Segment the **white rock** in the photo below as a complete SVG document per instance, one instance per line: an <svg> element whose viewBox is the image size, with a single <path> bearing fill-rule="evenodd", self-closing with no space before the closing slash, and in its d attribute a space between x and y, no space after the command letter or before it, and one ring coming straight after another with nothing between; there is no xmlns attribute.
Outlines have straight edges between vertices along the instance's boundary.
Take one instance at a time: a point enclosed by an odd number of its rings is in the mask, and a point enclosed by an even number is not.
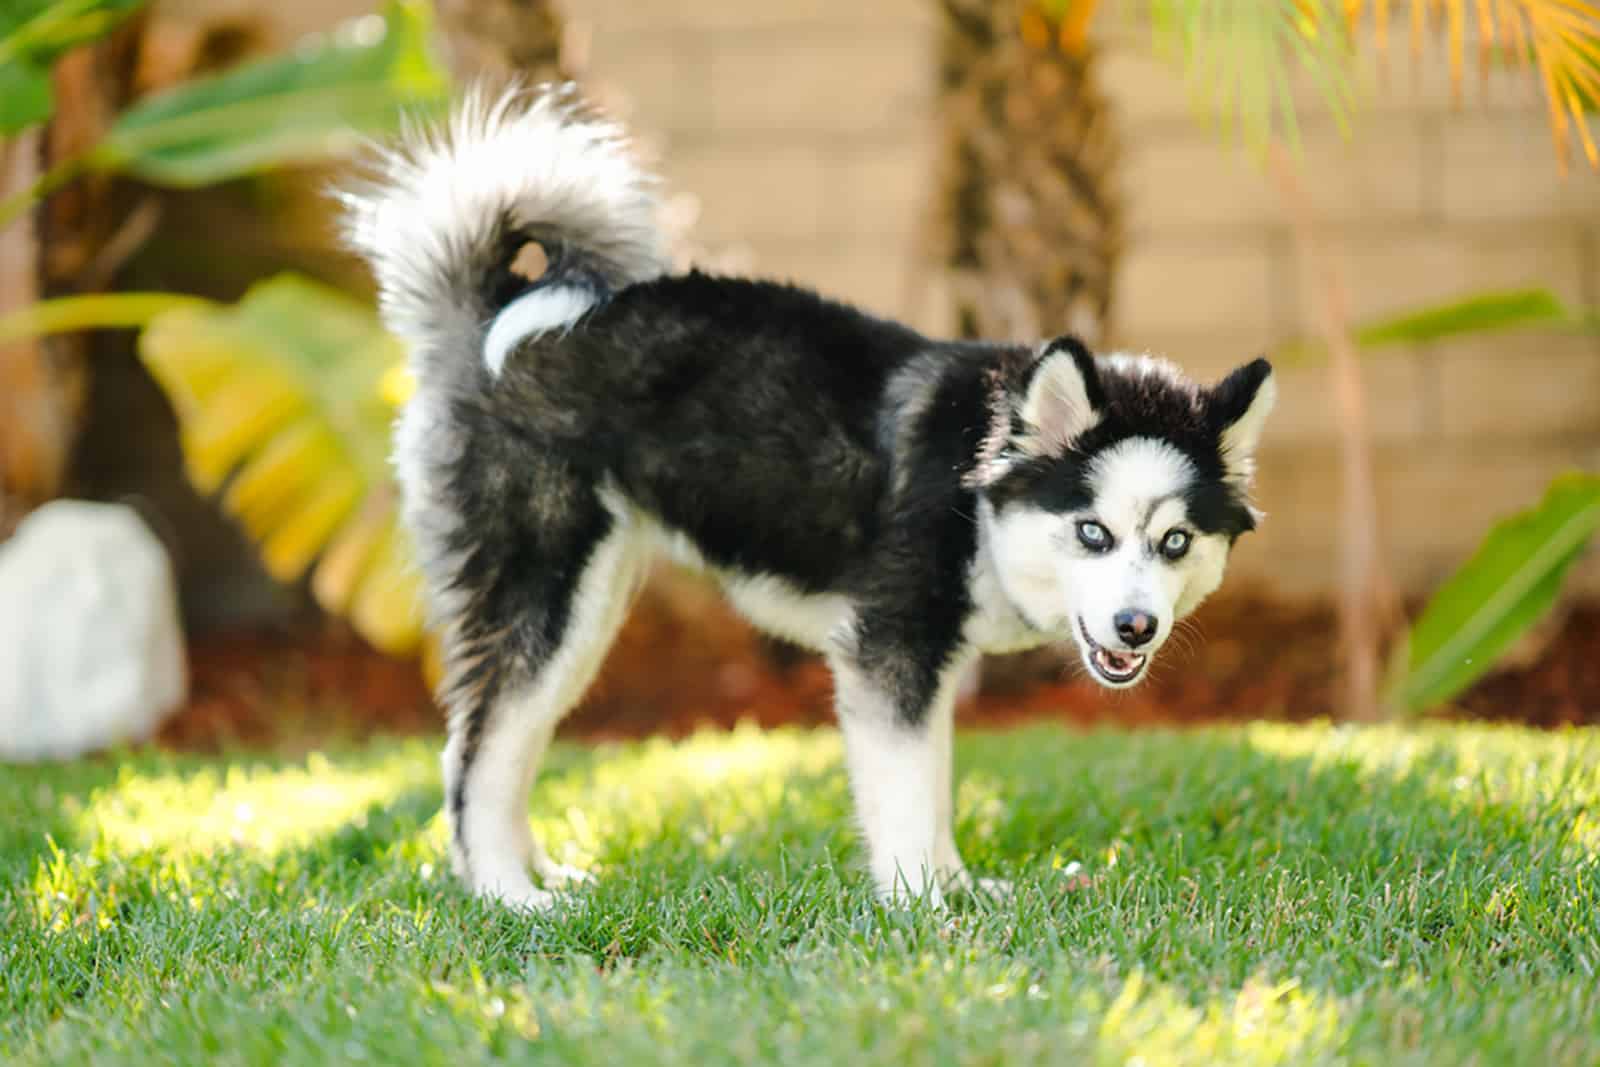
<svg viewBox="0 0 1600 1067"><path fill-rule="evenodd" d="M165 716L186 701L188 678L173 571L164 548L133 510L122 505L57 500L30 514L10 540L0 545L0 760L61 759L150 736Z"/></svg>

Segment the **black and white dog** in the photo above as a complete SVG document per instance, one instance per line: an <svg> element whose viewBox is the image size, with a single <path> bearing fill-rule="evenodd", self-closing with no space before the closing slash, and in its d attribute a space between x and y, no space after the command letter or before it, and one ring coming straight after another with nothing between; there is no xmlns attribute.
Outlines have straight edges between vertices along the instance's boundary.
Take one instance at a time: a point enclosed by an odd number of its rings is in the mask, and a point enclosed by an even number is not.
<svg viewBox="0 0 1600 1067"><path fill-rule="evenodd" d="M655 220L654 181L635 164L618 130L588 115L565 90L468 100L444 130L415 134L385 159L377 181L348 195L348 235L376 272L386 323L408 343L417 386L397 429L396 462L434 621L445 639L449 733L444 769L455 868L475 891L531 908L549 904L551 887L581 874L554 864L529 831L526 799L553 730L591 683L654 554L662 551L716 575L734 604L758 626L823 653L832 666L852 788L875 882L883 894L939 894L972 884L952 839L951 716L958 679L979 654L1074 640L1091 675L1109 688L1135 685L1178 621L1219 585L1233 540L1256 524L1248 498L1253 456L1276 392L1269 363L1256 359L1209 388L1192 383L1170 364L1145 356L1096 357L1068 336L1034 346L941 342L788 284L669 272ZM546 250L548 269L531 282L511 268L529 241Z"/></svg>

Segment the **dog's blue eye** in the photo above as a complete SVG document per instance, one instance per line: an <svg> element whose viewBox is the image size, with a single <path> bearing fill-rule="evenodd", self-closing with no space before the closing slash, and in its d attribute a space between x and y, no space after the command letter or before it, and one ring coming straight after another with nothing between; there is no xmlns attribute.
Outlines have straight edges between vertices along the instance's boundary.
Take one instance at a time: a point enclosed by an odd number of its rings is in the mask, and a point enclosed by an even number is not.
<svg viewBox="0 0 1600 1067"><path fill-rule="evenodd" d="M1169 560L1177 560L1187 553L1192 538L1185 530L1173 529L1167 533L1162 542L1161 551Z"/></svg>
<svg viewBox="0 0 1600 1067"><path fill-rule="evenodd" d="M1104 551L1110 548L1112 540L1110 533L1102 524L1088 519L1077 524L1077 534L1080 541L1085 547L1095 551Z"/></svg>

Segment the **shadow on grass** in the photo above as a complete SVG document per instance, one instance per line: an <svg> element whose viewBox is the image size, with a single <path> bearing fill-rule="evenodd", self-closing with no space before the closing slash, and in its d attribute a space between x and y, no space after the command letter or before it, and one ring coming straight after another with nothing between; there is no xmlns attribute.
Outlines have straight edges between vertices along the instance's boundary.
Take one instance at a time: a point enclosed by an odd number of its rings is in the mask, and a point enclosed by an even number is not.
<svg viewBox="0 0 1600 1067"><path fill-rule="evenodd" d="M1593 1006L1576 993L1600 960L1600 734L1535 735L1499 729L1345 730L1256 727L1239 730L1074 734L1044 727L961 739L958 841L975 870L1017 880L1014 898L958 901L943 914L881 910L861 876L837 734L745 731L601 749L558 748L530 806L536 829L557 859L592 866L599 880L546 914L525 915L469 898L445 871L434 743L387 743L311 758L172 759L158 756L26 772L4 785L9 835L0 862L20 890L1 951L0 1036L44 1032L44 1023L115 1016L118 1032L160 1045L237 1011L242 1034L381 1024L360 1039L382 1049L421 1002L466 1031L522 1040L641 1042L791 1027L801 999L869 1015L881 1001L909 1019L933 1017L954 1002L994 1023L996 1040L1079 1017L1092 1048L1114 1023L1142 1041L1159 1030L1179 1046L1220 1016L1270 1030L1278 1016L1333 1044L1373 988L1413 1015L1462 1009L1461 1034L1477 1034L1480 989L1522 1006L1560 988L1565 1012ZM1064 876L1067 861L1082 863L1087 887ZM1535 1025L1506 1017L1507 1041ZM64 850L59 861L41 844L48 830ZM172 989L193 989L195 999L167 1004Z"/></svg>
<svg viewBox="0 0 1600 1067"><path fill-rule="evenodd" d="M0 867L23 879L49 860L47 832L71 858L93 851L102 861L79 892L120 871L139 871L151 887L132 897L157 910L192 906L159 890L175 861L245 884L242 898L312 899L336 908L338 892L423 907L453 932L464 959L520 941L519 959L593 958L607 964L661 954L729 962L830 943L880 947L890 930L904 949L938 946L965 929L989 952L1029 954L1042 942L1085 961L1106 954L1156 971L1196 967L1240 980L1265 961L1351 975L1362 967L1519 966L1560 973L1596 960L1600 836L1589 814L1600 799L1600 744L1490 730L1363 732L1266 727L1224 731L1075 734L1044 728L962 739L957 839L975 871L1018 880L1014 900L961 902L946 917L879 913L861 875L837 739L831 731L701 735L683 743L558 750L531 803L536 830L557 859L593 868L599 879L552 915L526 916L468 899L445 873L434 747L426 742L312 760L196 760L133 760L132 769L77 768L29 828L12 827ZM188 797L188 810L162 810L159 833L140 820ZM1069 862L1081 863L1087 888L1061 873ZM319 792L323 775L341 784Z"/></svg>
<svg viewBox="0 0 1600 1067"><path fill-rule="evenodd" d="M38 861L51 854L50 842L71 853L81 845L78 832L83 806L95 791L115 784L128 756L116 752L64 765L15 766L6 768L0 782L0 886L7 886L31 872Z"/></svg>

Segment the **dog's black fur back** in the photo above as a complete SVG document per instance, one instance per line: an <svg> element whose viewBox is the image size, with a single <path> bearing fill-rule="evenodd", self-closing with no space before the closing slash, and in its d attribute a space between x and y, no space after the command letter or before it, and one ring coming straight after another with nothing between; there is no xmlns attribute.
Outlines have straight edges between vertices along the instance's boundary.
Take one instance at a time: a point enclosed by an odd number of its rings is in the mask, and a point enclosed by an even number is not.
<svg viewBox="0 0 1600 1067"><path fill-rule="evenodd" d="M780 575L806 592L841 591L859 581L883 524L892 453L882 446L883 400L889 375L931 346L917 333L787 285L711 277L697 272L632 285L606 298L569 332L532 338L509 360L502 379L482 393L479 401L527 440L583 457L595 482L611 478L626 495L693 540L716 568ZM982 431L982 397L974 394L958 417ZM953 471L918 471L948 495ZM909 456L903 461L924 464L935 457Z"/></svg>

